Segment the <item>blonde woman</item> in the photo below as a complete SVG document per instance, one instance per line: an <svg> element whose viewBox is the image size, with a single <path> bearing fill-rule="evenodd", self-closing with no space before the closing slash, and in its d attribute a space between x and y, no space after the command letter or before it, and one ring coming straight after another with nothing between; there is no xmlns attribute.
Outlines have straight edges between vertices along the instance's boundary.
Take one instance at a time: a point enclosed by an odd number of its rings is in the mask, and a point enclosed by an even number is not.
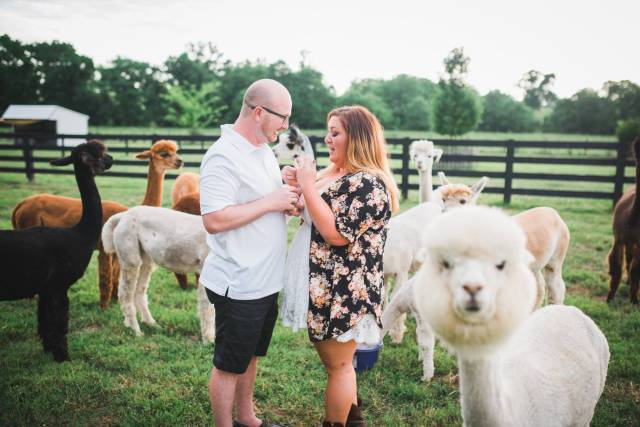
<svg viewBox="0 0 640 427"><path fill-rule="evenodd" d="M316 176L315 164L305 158L296 168L282 171L289 184L300 186L303 195L306 213L312 222L308 262L309 268L308 284L309 294L307 318L308 333L327 371L328 379L325 395L325 420L322 426L364 426L361 410L357 405L357 385L352 360L358 343L377 344L382 340L380 320L383 286L383 271L382 260L387 231L387 225L392 213L398 209L398 193L388 164L382 127L376 117L366 108L358 106L336 108L328 114L326 142L329 150L330 165Z"/></svg>

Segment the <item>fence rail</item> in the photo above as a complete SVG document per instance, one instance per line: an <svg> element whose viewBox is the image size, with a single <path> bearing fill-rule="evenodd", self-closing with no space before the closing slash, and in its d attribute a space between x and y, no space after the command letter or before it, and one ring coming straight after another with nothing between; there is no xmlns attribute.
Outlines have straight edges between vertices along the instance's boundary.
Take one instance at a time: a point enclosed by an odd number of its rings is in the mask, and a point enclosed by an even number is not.
<svg viewBox="0 0 640 427"><path fill-rule="evenodd" d="M435 170L444 170L448 176L465 177L487 177L504 182L502 186L489 186L484 191L488 193L502 194L505 203L510 203L513 195L527 195L580 198L608 199L615 203L621 196L625 183L634 183L634 176L625 176L625 168L635 166L634 162L626 158L625 146L615 142L560 142L538 141L478 141L439 139L433 142L445 151L442 163ZM67 139L101 139L108 143L110 152L128 155L146 148L153 142L160 139L171 139L177 142L184 157L202 156L218 136L206 135L114 134L69 135L63 134L56 135L31 133L0 133L0 169L0 173L24 173L30 181L38 174L73 174L70 170L58 169L36 166L69 153L71 147L64 144ZM408 197L409 190L419 190L419 184L411 181L418 173L410 164L409 146L412 140L408 138L389 138L388 142L393 172L399 176L398 185L404 198ZM516 171L518 165L530 165L556 167L568 166L585 167L604 167L606 174L597 174L590 171L582 174L545 171L535 172ZM141 167L141 172L110 170L104 176L146 178L147 172L142 170L148 162L126 159L116 159L115 166ZM611 191L597 191L553 188L557 183L576 182L611 184ZM310 137L316 157L320 159L329 157L320 137ZM514 187L514 180L552 182L535 188ZM199 159L185 159L185 167L199 167ZM43 146L40 142L45 141L61 141L62 145ZM555 150L563 150L563 155L552 156L548 153ZM465 148L473 154L455 152L459 147ZM534 155L536 150L543 151L544 155ZM496 166L487 169L487 164ZM168 175L169 180L176 175ZM481 164L485 169L477 168Z"/></svg>

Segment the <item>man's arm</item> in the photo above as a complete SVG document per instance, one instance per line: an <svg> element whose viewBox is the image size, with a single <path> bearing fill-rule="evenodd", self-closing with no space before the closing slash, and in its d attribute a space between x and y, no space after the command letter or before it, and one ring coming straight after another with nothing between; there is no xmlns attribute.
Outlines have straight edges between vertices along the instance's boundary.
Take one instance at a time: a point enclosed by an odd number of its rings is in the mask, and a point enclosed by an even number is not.
<svg viewBox="0 0 640 427"><path fill-rule="evenodd" d="M294 187L287 185L283 186L264 197L248 203L228 206L221 210L209 213L202 216L204 226L208 233L213 234L238 228L256 220L267 213L277 211L282 212L293 209L298 197L294 191Z"/></svg>

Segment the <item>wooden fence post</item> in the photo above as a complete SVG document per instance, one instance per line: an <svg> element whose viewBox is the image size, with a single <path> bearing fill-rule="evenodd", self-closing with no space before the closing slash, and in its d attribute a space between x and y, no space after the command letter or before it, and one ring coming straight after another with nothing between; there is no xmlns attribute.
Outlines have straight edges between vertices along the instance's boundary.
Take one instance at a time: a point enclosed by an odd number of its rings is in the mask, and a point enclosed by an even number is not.
<svg viewBox="0 0 640 427"><path fill-rule="evenodd" d="M614 189L612 196L613 205L615 205L621 196L622 196L624 183L625 173L625 158L626 160L625 144L620 141L617 148L616 167Z"/></svg>
<svg viewBox="0 0 640 427"><path fill-rule="evenodd" d="M33 154L34 138L30 137L24 137L22 140L22 145L23 155L25 162L25 173L27 178L29 182L33 182L35 173L34 168Z"/></svg>
<svg viewBox="0 0 640 427"><path fill-rule="evenodd" d="M409 141L405 139L402 143L402 159L401 182L401 188L402 196L403 200L406 200L408 196L409 184L409 156L410 158L409 149Z"/></svg>
<svg viewBox="0 0 640 427"><path fill-rule="evenodd" d="M509 140L506 142L507 146L505 172L504 184L503 203L508 205L511 201L513 181L513 168L515 149L515 140Z"/></svg>

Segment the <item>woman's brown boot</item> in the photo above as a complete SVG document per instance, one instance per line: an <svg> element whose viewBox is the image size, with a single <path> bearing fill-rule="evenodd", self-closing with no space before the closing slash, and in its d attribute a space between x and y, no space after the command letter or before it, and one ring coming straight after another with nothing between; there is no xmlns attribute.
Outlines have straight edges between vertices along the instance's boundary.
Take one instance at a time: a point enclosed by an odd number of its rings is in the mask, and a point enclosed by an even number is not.
<svg viewBox="0 0 640 427"><path fill-rule="evenodd" d="M352 404L348 415L345 427L364 427L366 426L360 405L356 406L357 405ZM358 403L361 404L360 399L358 399Z"/></svg>

